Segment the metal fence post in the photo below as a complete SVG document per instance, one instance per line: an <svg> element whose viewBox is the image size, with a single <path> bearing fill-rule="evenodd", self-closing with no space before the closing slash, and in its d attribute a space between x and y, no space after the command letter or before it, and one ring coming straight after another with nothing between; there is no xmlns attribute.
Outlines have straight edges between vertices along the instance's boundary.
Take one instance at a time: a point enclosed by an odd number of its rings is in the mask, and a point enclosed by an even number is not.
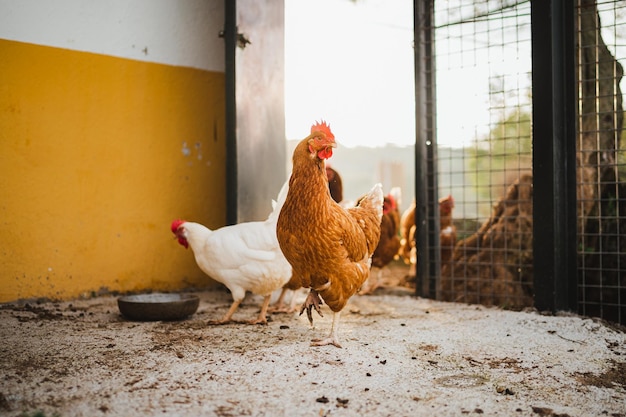
<svg viewBox="0 0 626 417"><path fill-rule="evenodd" d="M415 212L417 260L416 270L417 278L415 294L437 299L440 270L438 189L436 158L437 149L436 132L436 94L434 0L414 0L414 49L415 71L416 123L415 165L416 176L415 187L416 208Z"/></svg>
<svg viewBox="0 0 626 417"><path fill-rule="evenodd" d="M531 0L533 121L532 133L533 141L533 247L535 306L540 310L576 310L577 297L576 252L576 145L576 119L575 108L576 98L574 40L574 3L570 0Z"/></svg>
<svg viewBox="0 0 626 417"><path fill-rule="evenodd" d="M226 119L226 224L230 225L238 223L238 195L237 191L238 187L237 166L237 139L236 126L237 128L236 85L235 74L236 68L235 55L237 43L237 23L236 0L225 0L224 4L225 10L225 18L223 34L225 45L225 95Z"/></svg>

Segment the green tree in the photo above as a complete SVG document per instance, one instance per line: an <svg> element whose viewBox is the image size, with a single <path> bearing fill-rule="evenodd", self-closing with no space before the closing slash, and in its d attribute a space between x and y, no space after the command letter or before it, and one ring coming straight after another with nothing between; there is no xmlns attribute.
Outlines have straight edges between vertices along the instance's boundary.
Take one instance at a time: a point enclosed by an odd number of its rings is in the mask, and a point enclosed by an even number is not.
<svg viewBox="0 0 626 417"><path fill-rule="evenodd" d="M513 89L507 98L502 92L506 90L500 79L494 79L490 84L493 117L495 121L486 135L476 138L475 146L468 149L469 157L470 179L477 190L480 198L484 203L481 212L488 214L491 208L491 204L504 194L506 188L524 173L532 171L531 108L530 103L530 90L526 91L520 98ZM516 104L510 106L506 104L511 101Z"/></svg>

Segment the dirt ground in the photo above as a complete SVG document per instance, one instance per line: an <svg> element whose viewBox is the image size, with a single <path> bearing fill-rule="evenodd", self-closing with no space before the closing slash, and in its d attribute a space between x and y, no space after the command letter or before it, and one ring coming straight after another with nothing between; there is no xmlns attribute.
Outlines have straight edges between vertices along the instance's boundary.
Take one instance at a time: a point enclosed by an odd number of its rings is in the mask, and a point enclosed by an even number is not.
<svg viewBox="0 0 626 417"><path fill-rule="evenodd" d="M391 286L378 289L373 295L353 297L342 315L339 335L344 347L309 347L310 338L327 335L332 314L324 305L324 318L315 316L315 328L309 326L305 316L274 314L267 325L232 324L212 327L205 322L221 317L231 302L230 294L222 289L196 292L202 299L197 313L182 322L131 322L120 316L114 295L64 302L33 301L0 305L0 415L7 416L286 416L461 416L469 415L506 416L626 416L626 334L617 328L593 319L569 315L554 316L435 301L415 297L410 289ZM249 296L234 318L253 318L258 312L261 298ZM405 275L404 268L394 268L390 276Z"/></svg>

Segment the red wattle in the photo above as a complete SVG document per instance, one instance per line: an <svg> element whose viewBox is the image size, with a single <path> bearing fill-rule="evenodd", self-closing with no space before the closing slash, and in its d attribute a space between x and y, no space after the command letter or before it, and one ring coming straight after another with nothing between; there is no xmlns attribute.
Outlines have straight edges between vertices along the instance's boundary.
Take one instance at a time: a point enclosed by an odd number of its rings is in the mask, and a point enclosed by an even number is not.
<svg viewBox="0 0 626 417"><path fill-rule="evenodd" d="M324 149L323 149L318 152L318 157L321 159L328 159L331 157L333 152L331 147L329 147Z"/></svg>

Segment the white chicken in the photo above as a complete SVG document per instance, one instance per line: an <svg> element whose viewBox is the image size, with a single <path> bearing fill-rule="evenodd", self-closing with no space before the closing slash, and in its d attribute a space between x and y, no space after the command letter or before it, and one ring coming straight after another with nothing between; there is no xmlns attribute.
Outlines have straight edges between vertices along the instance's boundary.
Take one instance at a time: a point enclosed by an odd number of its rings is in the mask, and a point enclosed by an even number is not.
<svg viewBox="0 0 626 417"><path fill-rule="evenodd" d="M232 316L248 291L264 297L262 308L257 318L247 323L254 324L267 324L266 314L272 292L284 286L290 279L293 269L281 251L276 235L276 225L279 214L287 196L288 186L287 181L279 193L272 212L265 221L247 222L211 230L201 224L179 220L172 221L171 229L178 239L179 243L186 248L191 246L196 262L202 271L215 280L225 285L231 292L233 299L231 307L221 319L209 323L216 324L223 324L233 321Z"/></svg>

